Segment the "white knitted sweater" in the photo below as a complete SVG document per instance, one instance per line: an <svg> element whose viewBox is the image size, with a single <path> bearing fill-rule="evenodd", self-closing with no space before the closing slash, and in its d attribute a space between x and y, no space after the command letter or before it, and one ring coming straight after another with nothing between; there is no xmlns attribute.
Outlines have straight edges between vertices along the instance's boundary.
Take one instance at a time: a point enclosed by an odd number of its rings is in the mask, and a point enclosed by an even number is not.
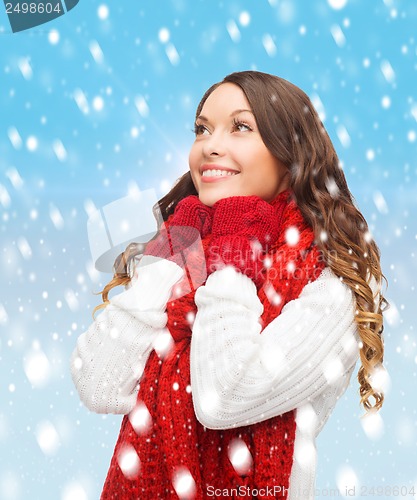
<svg viewBox="0 0 417 500"><path fill-rule="evenodd" d="M205 426L212 429L223 429L255 423L296 409L296 436L288 499L313 499L316 468L315 440L338 400L347 387L358 356L358 336L354 320L355 302L351 290L337 278L329 268L325 268L317 280L305 286L299 297L285 305L281 313L262 331L259 321L263 308L252 280L231 268L226 268L210 275L205 284L196 291L195 299L198 309L192 329L190 358L192 396L197 419ZM131 287L115 297L84 334L80 335L71 358L71 374L81 400L89 410L99 413L127 414L134 408L143 371L150 352L161 339L168 336L166 306L173 286L181 279L183 271L175 263L146 256L142 260Z"/></svg>

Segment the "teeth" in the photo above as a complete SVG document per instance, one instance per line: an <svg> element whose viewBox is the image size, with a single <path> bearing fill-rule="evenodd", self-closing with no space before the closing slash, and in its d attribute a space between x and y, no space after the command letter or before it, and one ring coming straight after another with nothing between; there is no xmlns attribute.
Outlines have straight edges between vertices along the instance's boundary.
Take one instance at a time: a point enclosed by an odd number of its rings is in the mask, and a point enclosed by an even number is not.
<svg viewBox="0 0 417 500"><path fill-rule="evenodd" d="M202 174L202 176L206 177L223 176L232 176L237 174L239 172L234 172L217 169L216 170L212 169L213 170L205 170Z"/></svg>

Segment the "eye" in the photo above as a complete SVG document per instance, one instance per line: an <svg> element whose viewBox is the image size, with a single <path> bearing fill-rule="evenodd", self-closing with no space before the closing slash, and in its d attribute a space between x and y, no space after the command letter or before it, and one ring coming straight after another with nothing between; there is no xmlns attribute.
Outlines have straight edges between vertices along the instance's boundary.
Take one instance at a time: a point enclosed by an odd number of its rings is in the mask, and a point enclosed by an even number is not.
<svg viewBox="0 0 417 500"><path fill-rule="evenodd" d="M233 121L233 125L234 129L240 132L249 131L247 130L252 131L252 128L246 123L242 121L235 119Z"/></svg>
<svg viewBox="0 0 417 500"><path fill-rule="evenodd" d="M197 124L197 122L194 126L194 131L195 135L203 135L206 131L208 134L208 130L204 125L200 124Z"/></svg>

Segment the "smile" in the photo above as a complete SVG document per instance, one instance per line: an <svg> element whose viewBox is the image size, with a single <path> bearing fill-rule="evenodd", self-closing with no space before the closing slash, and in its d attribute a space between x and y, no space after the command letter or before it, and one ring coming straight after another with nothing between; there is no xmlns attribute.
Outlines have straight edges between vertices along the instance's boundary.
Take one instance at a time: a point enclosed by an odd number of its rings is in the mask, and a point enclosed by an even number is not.
<svg viewBox="0 0 417 500"><path fill-rule="evenodd" d="M217 169L208 169L204 171L203 170L202 177L220 177L233 176L238 174L238 172L235 172Z"/></svg>

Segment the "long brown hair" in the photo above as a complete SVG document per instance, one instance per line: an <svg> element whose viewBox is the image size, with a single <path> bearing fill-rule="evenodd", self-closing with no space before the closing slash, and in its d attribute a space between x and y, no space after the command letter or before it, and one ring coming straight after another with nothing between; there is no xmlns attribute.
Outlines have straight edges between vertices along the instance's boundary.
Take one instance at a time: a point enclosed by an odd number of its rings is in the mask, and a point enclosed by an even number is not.
<svg viewBox="0 0 417 500"><path fill-rule="evenodd" d="M242 89L253 111L260 134L267 149L290 170L290 183L296 202L304 217L314 230L317 246L321 249L328 265L333 271L352 291L356 300L356 312L355 316L360 338L360 352L361 366L358 373L359 389L362 404L366 410L379 410L383 404L384 394L372 385L372 374L383 364L383 320L382 311L388 305L381 292L382 279L386 281L381 269L379 249L370 234L366 221L354 202L333 144L308 96L295 85L277 76L255 71L244 71L230 74L207 90L197 108L195 117L199 116L206 99L221 83L233 83ZM164 221L173 213L176 205L182 198L197 193L189 171L177 181L170 192L157 203L154 209L159 208ZM138 253L137 247L133 244L116 260L114 277L102 291L103 303L99 308L108 303L108 293L114 286L127 284L130 280L129 263ZM371 278L376 280L380 293L374 298L370 283Z"/></svg>

